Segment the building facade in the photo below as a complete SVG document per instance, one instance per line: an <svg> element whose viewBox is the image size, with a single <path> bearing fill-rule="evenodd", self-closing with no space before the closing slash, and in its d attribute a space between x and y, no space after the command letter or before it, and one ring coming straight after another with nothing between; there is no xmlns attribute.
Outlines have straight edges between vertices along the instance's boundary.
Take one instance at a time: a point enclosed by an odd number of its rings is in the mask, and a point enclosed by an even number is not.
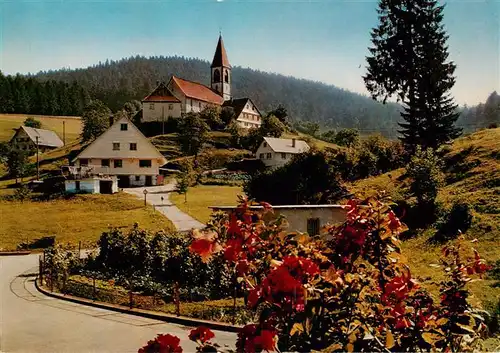
<svg viewBox="0 0 500 353"><path fill-rule="evenodd" d="M232 75L231 68L223 41L220 35L210 69L210 87L201 83L172 76L167 84L159 83L153 92L142 100L142 122L165 121L170 118L180 118L184 114L192 112L198 113L210 105L232 107L235 111L235 118L239 126L245 128L260 127L262 116L254 103L248 98L232 99L231 85Z"/></svg>
<svg viewBox="0 0 500 353"><path fill-rule="evenodd" d="M84 167L91 171L91 175L104 176L116 176L118 181L118 186L123 188L135 186L150 186L162 184L163 179L159 172L159 168L166 163L166 159L137 128L131 121L126 118L121 118L79 154L73 161L75 167Z"/></svg>
<svg viewBox="0 0 500 353"><path fill-rule="evenodd" d="M288 230L292 232L294 231L306 233L312 236L316 235L323 234L322 230L325 226L344 222L346 218L346 210L340 205L332 205L326 204L324 205L277 205L272 207L273 213L269 213L264 217L264 221L269 221L281 215L285 217L288 223ZM238 206L211 206L212 211L220 211L228 213L235 212ZM250 206L250 209L257 210L261 210L263 206Z"/></svg>
<svg viewBox="0 0 500 353"><path fill-rule="evenodd" d="M283 166L291 160L294 155L306 152L310 149L309 145L303 140L292 139L288 139L265 137L256 152L256 157L262 161L266 167L274 168L278 168Z"/></svg>

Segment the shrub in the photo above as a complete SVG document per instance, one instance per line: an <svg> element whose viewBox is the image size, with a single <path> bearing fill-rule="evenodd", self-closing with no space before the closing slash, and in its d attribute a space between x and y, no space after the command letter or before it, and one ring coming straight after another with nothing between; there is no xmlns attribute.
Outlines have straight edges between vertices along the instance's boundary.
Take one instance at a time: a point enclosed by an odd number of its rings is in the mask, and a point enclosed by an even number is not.
<svg viewBox="0 0 500 353"><path fill-rule="evenodd" d="M341 146L352 147L356 145L359 141L359 133L357 130L353 129L340 129L336 134L334 140L335 143Z"/></svg>
<svg viewBox="0 0 500 353"><path fill-rule="evenodd" d="M406 169L406 173L412 180L410 187L410 190L417 199L418 206L422 214L422 220L425 222L434 222L435 216L435 200L437 196L438 189L443 183L443 174L441 170L442 162L434 152L432 149L423 150L419 147L417 147L416 153L411 159Z"/></svg>
<svg viewBox="0 0 500 353"><path fill-rule="evenodd" d="M15 200L22 201L29 199L31 192L31 190L25 185L20 185L15 191L13 197Z"/></svg>
<svg viewBox="0 0 500 353"><path fill-rule="evenodd" d="M269 223L264 222L266 213L272 212L268 204L264 204L264 211L259 213L251 212L245 200L237 211L223 219L210 230L196 237L191 245L191 250L207 262L221 254L238 275L240 281L247 284L249 289L248 306L253 309L259 309L257 322L243 327L239 332L236 344L237 351L350 351L394 352L413 351L463 351L476 349L481 334L485 331L484 320L468 303L469 293L466 286L473 274L482 275L488 268L477 252L467 252L464 239L443 249L442 267L447 277L440 284L440 296L437 302L417 284L400 253L398 234L406 228L382 202L372 199L362 203L353 199L346 205L347 217L346 223L330 227L328 240L308 237L307 235L283 232L281 220ZM198 341L198 351L214 351L213 342L199 339L201 332L211 340L213 335L201 327L191 332L190 339Z"/></svg>
<svg viewBox="0 0 500 353"><path fill-rule="evenodd" d="M40 129L42 125L40 121L32 117L29 117L25 119L23 125L24 123L24 126Z"/></svg>
<svg viewBox="0 0 500 353"><path fill-rule="evenodd" d="M468 204L459 202L454 204L449 212L445 214L441 222L438 223L437 228L438 230L434 237L435 241L443 241L455 238L461 233L466 232L470 227L472 223L473 216L472 215L470 206Z"/></svg>

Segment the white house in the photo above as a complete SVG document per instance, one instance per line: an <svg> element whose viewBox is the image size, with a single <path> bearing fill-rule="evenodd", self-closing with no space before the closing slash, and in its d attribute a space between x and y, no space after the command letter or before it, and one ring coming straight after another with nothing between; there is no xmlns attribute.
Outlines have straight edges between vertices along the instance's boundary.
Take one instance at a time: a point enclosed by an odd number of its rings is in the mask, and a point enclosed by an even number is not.
<svg viewBox="0 0 500 353"><path fill-rule="evenodd" d="M211 73L210 86L207 86L201 83L173 76L170 79L167 84L159 83L153 92L142 100L142 122L161 121L165 121L169 118L180 118L182 114L201 111L210 105L223 106L230 106L234 108L237 120L239 125L244 128L260 127L261 115L253 102L248 98L244 98L232 100L231 85L232 77L231 68L221 35L218 42L210 69Z"/></svg>
<svg viewBox="0 0 500 353"><path fill-rule="evenodd" d="M166 159L144 135L139 130L131 121L124 117L117 121L107 130L88 146L73 160L75 167L90 167L92 176L116 176L118 180L118 186L123 188L133 186L148 186L157 185L162 183L162 178L159 172L159 168L166 163Z"/></svg>
<svg viewBox="0 0 500 353"><path fill-rule="evenodd" d="M257 128L261 126L262 122L262 116L260 112L256 106L250 98L242 98L240 99L232 99L224 102L222 107L232 107L234 111L234 117L239 127L248 129L251 128Z"/></svg>
<svg viewBox="0 0 500 353"><path fill-rule="evenodd" d="M265 137L261 144L257 150L256 157L261 160L267 167L277 168L282 166L289 162L294 155L306 152L310 149L309 145L303 140Z"/></svg>

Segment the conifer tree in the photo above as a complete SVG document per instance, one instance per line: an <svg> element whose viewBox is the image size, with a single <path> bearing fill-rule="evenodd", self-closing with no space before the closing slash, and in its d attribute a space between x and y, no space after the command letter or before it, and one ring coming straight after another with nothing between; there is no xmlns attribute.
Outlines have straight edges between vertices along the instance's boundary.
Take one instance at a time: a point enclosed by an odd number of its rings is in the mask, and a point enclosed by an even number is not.
<svg viewBox="0 0 500 353"><path fill-rule="evenodd" d="M449 92L455 83L454 72L457 66L448 59L447 36L442 22L444 6L439 5L437 0L380 0L378 10L380 23L372 32L372 45L367 62L367 73L364 77L365 84L374 99L380 99L385 103L387 99L394 96L405 105L402 115L404 122L400 124L401 139L410 150L414 150L416 145L435 148L458 136L462 131L454 126L458 116L457 107Z"/></svg>

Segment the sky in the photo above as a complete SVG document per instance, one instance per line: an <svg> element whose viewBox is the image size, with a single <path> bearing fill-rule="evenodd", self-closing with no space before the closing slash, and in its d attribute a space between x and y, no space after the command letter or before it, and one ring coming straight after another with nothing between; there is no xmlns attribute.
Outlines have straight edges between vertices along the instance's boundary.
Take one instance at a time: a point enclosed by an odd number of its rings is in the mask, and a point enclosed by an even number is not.
<svg viewBox="0 0 500 353"><path fill-rule="evenodd" d="M88 0L0 0L0 71L9 74L35 72L52 69L86 67L108 59L116 60L138 54L148 56L161 55L165 56L176 55L211 60L221 30L230 63L234 66L239 66L319 81L362 94L367 94L362 78L370 44L370 31L378 23L375 0L273 0ZM500 91L500 0L449 0L445 9L444 23L450 37L448 41L450 57L457 65L455 86L452 93L459 104L473 105L485 101L488 95L495 90Z"/></svg>

